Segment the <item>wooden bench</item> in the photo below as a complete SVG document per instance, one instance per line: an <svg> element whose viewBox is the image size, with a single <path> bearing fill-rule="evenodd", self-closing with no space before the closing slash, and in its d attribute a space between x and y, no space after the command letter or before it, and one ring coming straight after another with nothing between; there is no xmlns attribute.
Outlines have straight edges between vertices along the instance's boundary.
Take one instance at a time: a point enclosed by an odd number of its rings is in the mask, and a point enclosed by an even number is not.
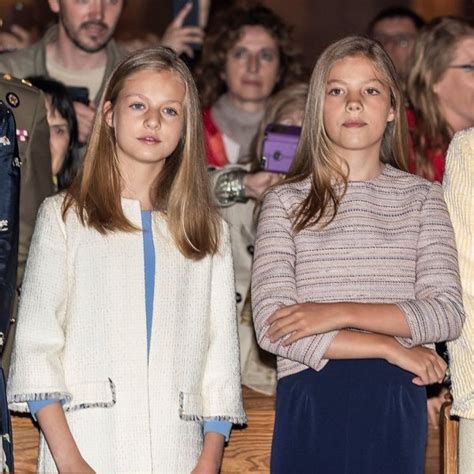
<svg viewBox="0 0 474 474"><path fill-rule="evenodd" d="M259 394L243 386L244 405L248 419L247 427L240 429L233 429L229 443L225 450L221 474L246 473L268 473L271 443L274 420L274 405L275 401L274 397L267 396Z"/></svg>

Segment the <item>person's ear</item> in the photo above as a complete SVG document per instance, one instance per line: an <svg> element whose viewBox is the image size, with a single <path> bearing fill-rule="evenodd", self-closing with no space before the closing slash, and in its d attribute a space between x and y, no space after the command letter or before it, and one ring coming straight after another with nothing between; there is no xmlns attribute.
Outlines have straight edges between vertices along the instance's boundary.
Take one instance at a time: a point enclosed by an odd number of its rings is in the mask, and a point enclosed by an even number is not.
<svg viewBox="0 0 474 474"><path fill-rule="evenodd" d="M387 122L391 122L394 121L395 117L395 111L393 106L391 106L389 112L387 119Z"/></svg>
<svg viewBox="0 0 474 474"><path fill-rule="evenodd" d="M113 120L113 107L111 102L107 100L104 104L103 109L103 114L105 121L108 126L112 128L114 127Z"/></svg>
<svg viewBox="0 0 474 474"><path fill-rule="evenodd" d="M57 14L60 10L60 4L59 0L48 0L49 6L52 12Z"/></svg>

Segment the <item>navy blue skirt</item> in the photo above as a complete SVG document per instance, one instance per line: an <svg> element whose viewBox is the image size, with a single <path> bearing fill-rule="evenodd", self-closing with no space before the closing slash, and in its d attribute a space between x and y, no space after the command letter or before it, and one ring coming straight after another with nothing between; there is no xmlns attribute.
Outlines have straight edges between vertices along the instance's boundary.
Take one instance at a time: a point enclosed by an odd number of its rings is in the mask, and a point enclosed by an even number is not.
<svg viewBox="0 0 474 474"><path fill-rule="evenodd" d="M271 473L276 474L422 474L424 470L424 456L427 432L427 412L426 389L412 384L414 375L382 360L332 360L319 372L310 369L282 378L277 385L276 412L271 459Z"/></svg>

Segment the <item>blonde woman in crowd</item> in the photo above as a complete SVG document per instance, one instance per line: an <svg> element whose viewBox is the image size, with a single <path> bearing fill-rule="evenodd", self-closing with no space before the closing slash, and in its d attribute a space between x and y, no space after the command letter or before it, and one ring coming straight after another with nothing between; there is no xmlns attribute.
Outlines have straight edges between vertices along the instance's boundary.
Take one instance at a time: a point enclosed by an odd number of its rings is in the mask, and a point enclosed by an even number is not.
<svg viewBox="0 0 474 474"><path fill-rule="evenodd" d="M446 150L454 134L458 131L474 126L474 27L465 19L446 17L440 17L424 27L418 37L410 61L407 82L407 92L410 104L407 115L411 140L410 147L409 170L430 180L442 181L444 171Z"/></svg>

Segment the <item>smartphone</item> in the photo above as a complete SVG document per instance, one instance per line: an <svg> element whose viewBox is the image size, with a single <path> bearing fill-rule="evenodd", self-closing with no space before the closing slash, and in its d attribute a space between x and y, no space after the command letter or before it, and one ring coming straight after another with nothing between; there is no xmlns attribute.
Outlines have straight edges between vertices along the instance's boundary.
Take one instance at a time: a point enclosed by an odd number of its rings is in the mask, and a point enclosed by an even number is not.
<svg viewBox="0 0 474 474"><path fill-rule="evenodd" d="M199 26L199 0L173 0L173 18L177 15L187 3L192 3L193 7L186 17L184 21L183 26Z"/></svg>
<svg viewBox="0 0 474 474"><path fill-rule="evenodd" d="M281 173L287 173L295 156L301 132L301 127L277 124L269 124L265 130L265 136L263 146L261 164L262 169L267 171Z"/></svg>
<svg viewBox="0 0 474 474"><path fill-rule="evenodd" d="M70 98L73 102L78 102L82 103L86 105L89 105L89 89L86 87L72 86L68 86L67 89L68 94Z"/></svg>

